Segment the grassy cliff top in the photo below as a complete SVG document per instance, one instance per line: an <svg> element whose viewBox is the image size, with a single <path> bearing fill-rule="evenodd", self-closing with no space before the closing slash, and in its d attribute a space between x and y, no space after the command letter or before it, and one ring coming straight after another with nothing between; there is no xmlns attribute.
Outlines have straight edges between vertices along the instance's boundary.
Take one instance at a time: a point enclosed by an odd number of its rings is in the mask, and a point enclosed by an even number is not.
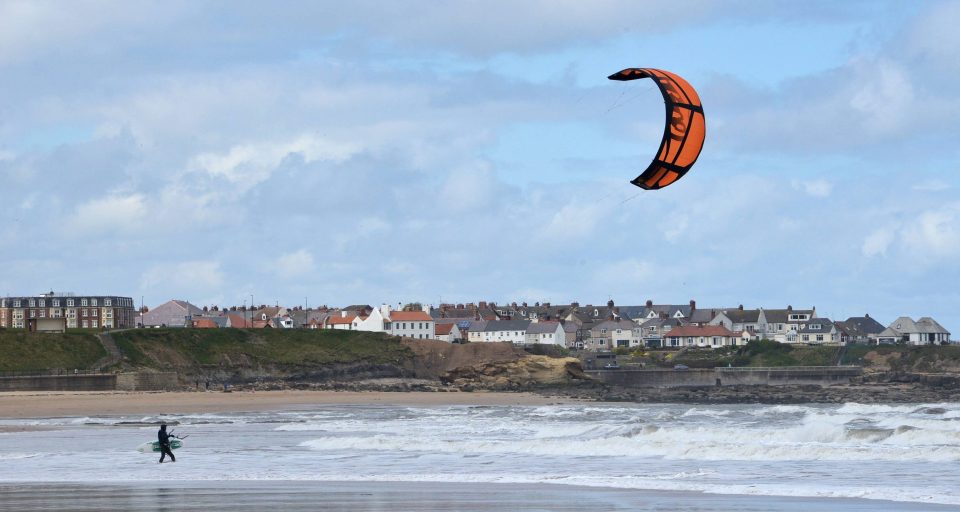
<svg viewBox="0 0 960 512"><path fill-rule="evenodd" d="M328 364L373 363L402 363L413 355L394 337L379 333L339 330L227 329L136 329L113 333L113 338L128 364L135 366L165 369L200 365L235 364L253 364L309 367Z"/></svg>
<svg viewBox="0 0 960 512"><path fill-rule="evenodd" d="M0 372L27 372L35 370L66 369L86 369L105 356L106 352L94 334L87 332L59 334L29 333L22 330L0 330Z"/></svg>

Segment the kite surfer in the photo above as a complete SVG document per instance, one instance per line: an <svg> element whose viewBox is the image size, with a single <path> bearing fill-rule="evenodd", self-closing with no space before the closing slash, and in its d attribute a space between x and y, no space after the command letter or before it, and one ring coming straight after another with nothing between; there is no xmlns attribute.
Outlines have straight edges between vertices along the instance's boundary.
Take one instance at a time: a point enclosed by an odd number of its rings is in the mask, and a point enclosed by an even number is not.
<svg viewBox="0 0 960 512"><path fill-rule="evenodd" d="M167 432L167 426L164 422L161 426L158 432L158 439L161 455L159 463L163 463L166 455L169 455L171 462L175 462L176 460L172 452L170 445L170 438L175 436Z"/></svg>

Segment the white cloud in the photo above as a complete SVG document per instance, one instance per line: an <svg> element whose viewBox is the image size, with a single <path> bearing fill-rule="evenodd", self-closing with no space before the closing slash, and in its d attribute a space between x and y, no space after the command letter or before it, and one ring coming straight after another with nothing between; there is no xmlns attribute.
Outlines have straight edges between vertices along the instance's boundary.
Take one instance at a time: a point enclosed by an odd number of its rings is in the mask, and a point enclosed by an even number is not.
<svg viewBox="0 0 960 512"><path fill-rule="evenodd" d="M446 179L437 198L438 203L448 210L455 211L464 211L489 206L494 196L496 183L491 165L486 162L477 162L472 165L465 166L453 171Z"/></svg>
<svg viewBox="0 0 960 512"><path fill-rule="evenodd" d="M144 196L140 194L125 196L111 196L106 198L92 200L80 205L68 221L66 225L66 232L71 236L86 236L94 234L129 234L144 227L142 223L147 213Z"/></svg>
<svg viewBox="0 0 960 512"><path fill-rule="evenodd" d="M286 142L247 144L234 146L224 153L203 153L191 159L189 167L203 170L216 177L223 177L243 190L250 188L266 180L282 161L286 157L294 154L301 155L306 163L321 160L338 162L346 159L359 150L357 143L338 142L308 134L304 134Z"/></svg>
<svg viewBox="0 0 960 512"><path fill-rule="evenodd" d="M301 249L294 252L283 254L277 260L275 266L276 273L282 277L288 279L295 278L313 273L315 271L313 255L307 249Z"/></svg>
<svg viewBox="0 0 960 512"><path fill-rule="evenodd" d="M862 80L863 85L853 93L849 105L861 115L863 127L867 130L878 133L900 132L906 118L914 114L914 90L906 71L896 64L886 61L881 61L869 67L868 73L871 79Z"/></svg>
<svg viewBox="0 0 960 512"><path fill-rule="evenodd" d="M951 184L944 180L935 178L924 180L912 186L912 189L918 191L931 192L935 192L947 190L951 188Z"/></svg>
<svg viewBox="0 0 960 512"><path fill-rule="evenodd" d="M907 251L920 259L928 262L950 258L960 258L960 203L954 203L935 210L930 210L920 213L913 221L905 223L901 230L902 240Z"/></svg>
<svg viewBox="0 0 960 512"><path fill-rule="evenodd" d="M888 228L881 228L877 229L867 236L864 240L861 247L861 253L867 257L881 256L886 254L889 247L896 237L896 226Z"/></svg>
<svg viewBox="0 0 960 512"><path fill-rule="evenodd" d="M206 296L213 290L219 289L225 282L224 274L219 261L203 260L194 260L176 263L159 263L152 266L142 274L140 281L142 289L161 296L176 297Z"/></svg>
<svg viewBox="0 0 960 512"><path fill-rule="evenodd" d="M824 179L819 179L810 181L793 180L791 184L794 189L802 191L811 196L820 198L827 197L831 194L833 187L832 183Z"/></svg>

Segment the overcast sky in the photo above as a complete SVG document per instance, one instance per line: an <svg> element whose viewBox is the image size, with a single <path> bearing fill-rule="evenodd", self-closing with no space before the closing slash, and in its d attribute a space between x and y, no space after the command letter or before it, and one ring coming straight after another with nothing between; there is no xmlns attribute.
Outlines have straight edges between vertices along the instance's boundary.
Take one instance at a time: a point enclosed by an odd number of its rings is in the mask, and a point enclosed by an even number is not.
<svg viewBox="0 0 960 512"><path fill-rule="evenodd" d="M960 2L599 1L105 2L0 1L0 294L27 295L51 291L132 296L153 306L175 297L200 305L256 303L299 305L493 300L636 304L697 302L699 307L806 307L836 320L869 313L886 325L899 316L932 316L960 337ZM611 82L605 76L627 67L659 67L685 76L702 95L708 138L699 162L684 179L661 191L642 191L628 183L648 165L662 134L663 102L652 81Z"/></svg>

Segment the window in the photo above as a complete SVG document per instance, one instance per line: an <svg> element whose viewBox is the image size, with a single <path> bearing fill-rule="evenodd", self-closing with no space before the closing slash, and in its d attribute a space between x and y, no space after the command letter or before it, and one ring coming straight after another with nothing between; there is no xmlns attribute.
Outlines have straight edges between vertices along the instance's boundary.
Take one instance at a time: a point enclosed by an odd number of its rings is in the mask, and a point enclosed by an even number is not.
<svg viewBox="0 0 960 512"><path fill-rule="evenodd" d="M38 302L38 307L45 307L45 299L39 299Z"/></svg>
<svg viewBox="0 0 960 512"><path fill-rule="evenodd" d="M18 308L21 306L21 301L19 300L15 300L13 303L13 307Z"/></svg>
<svg viewBox="0 0 960 512"><path fill-rule="evenodd" d="M35 301L34 299L29 299L29 307L33 308L34 307L36 306Z"/></svg>
<svg viewBox="0 0 960 512"><path fill-rule="evenodd" d="M90 304L92 306L96 306L98 305L98 301L96 298L92 298L94 299L91 299Z"/></svg>
<svg viewBox="0 0 960 512"><path fill-rule="evenodd" d="M824 335L820 334L817 334L816 336L816 340L821 342L824 341Z"/></svg>
<svg viewBox="0 0 960 512"><path fill-rule="evenodd" d="M88 302L86 298L82 298L84 299L81 299L81 306L87 306L88 304Z"/></svg>
<svg viewBox="0 0 960 512"><path fill-rule="evenodd" d="M91 322L91 327L93 328L97 328L98 326L98 320L94 319Z"/></svg>
<svg viewBox="0 0 960 512"><path fill-rule="evenodd" d="M809 341L809 335L805 334L803 335L802 336L802 341L807 342Z"/></svg>
<svg viewBox="0 0 960 512"><path fill-rule="evenodd" d="M104 302L104 306L111 307L112 305L112 300L110 299L105 299Z"/></svg>
<svg viewBox="0 0 960 512"><path fill-rule="evenodd" d="M601 334L606 334L607 330L606 328L603 328L600 330Z"/></svg>
<svg viewBox="0 0 960 512"><path fill-rule="evenodd" d="M82 327L85 328L89 328L89 324L88 320L84 319L83 321L82 319Z"/></svg>
<svg viewBox="0 0 960 512"><path fill-rule="evenodd" d="M74 299L67 299L66 303L68 307L73 307L74 305Z"/></svg>
<svg viewBox="0 0 960 512"><path fill-rule="evenodd" d="M38 317L41 318L45 318L46 316L46 311L45 309L42 309L38 310Z"/></svg>
<svg viewBox="0 0 960 512"><path fill-rule="evenodd" d="M59 318L62 317L62 310L60 309L53 309L52 312L51 316L55 318Z"/></svg>
<svg viewBox="0 0 960 512"><path fill-rule="evenodd" d="M60 307L60 300L58 299L53 299L52 302L52 306L55 307Z"/></svg>

